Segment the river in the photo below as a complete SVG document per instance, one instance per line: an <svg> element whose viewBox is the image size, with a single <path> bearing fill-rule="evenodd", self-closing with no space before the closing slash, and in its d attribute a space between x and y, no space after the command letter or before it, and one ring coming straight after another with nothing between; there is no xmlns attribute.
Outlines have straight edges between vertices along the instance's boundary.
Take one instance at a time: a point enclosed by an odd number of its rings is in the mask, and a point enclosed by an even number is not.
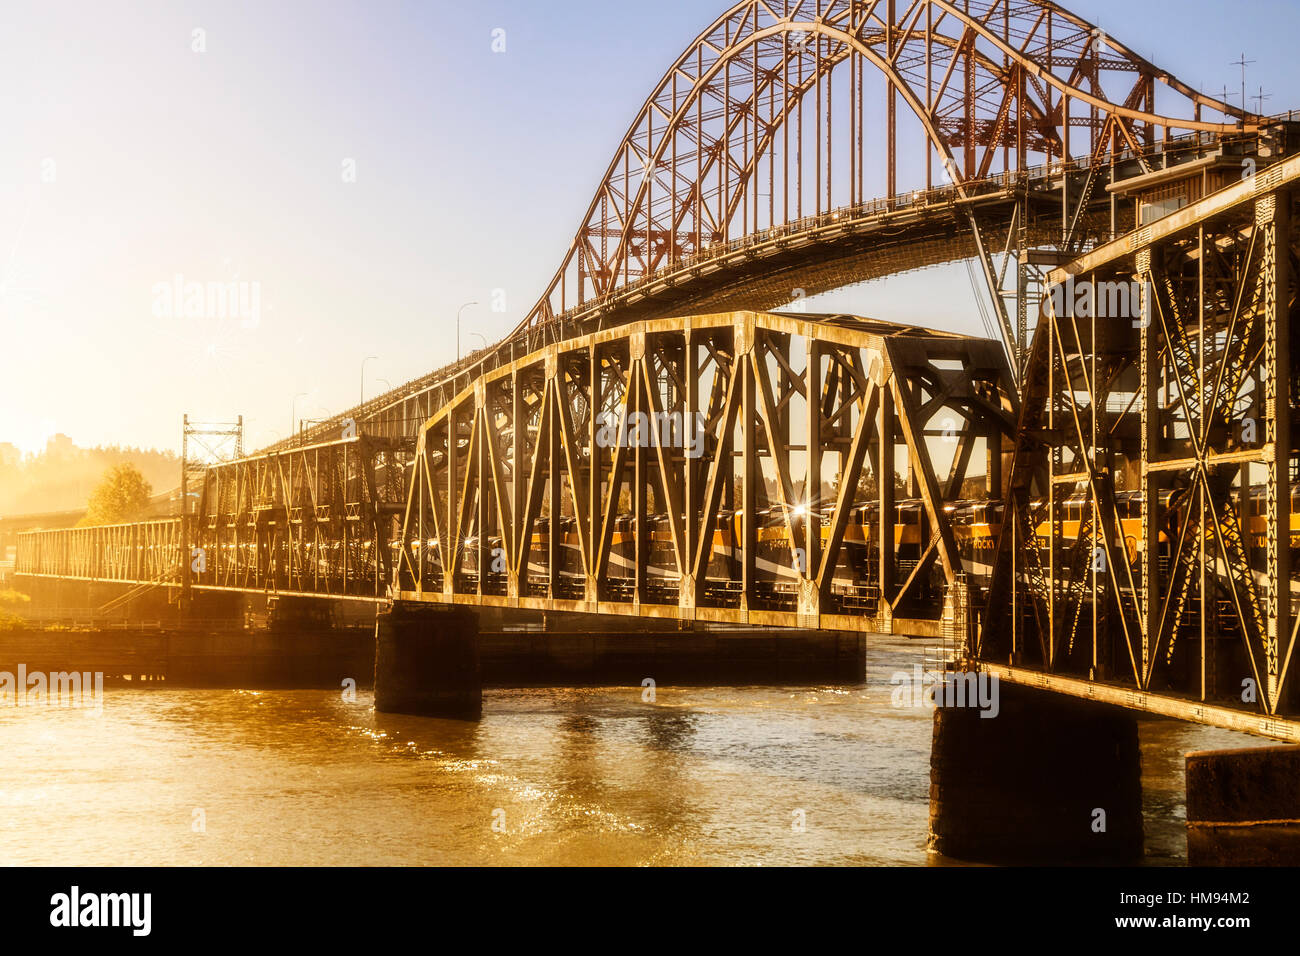
<svg viewBox="0 0 1300 956"><path fill-rule="evenodd" d="M754 687L659 687L650 703L639 687L486 689L483 718L476 723L376 714L369 692L237 690L108 688L100 712L32 706L0 708L0 743L6 758L0 785L0 863L15 865L517 865L540 864L941 865L955 863L925 852L931 712L893 706L891 677L923 661L924 641L872 639L864 684L848 686ZM1142 719L1141 732L1148 863L1183 861L1183 753L1189 750L1241 746L1253 738L1173 721Z"/></svg>

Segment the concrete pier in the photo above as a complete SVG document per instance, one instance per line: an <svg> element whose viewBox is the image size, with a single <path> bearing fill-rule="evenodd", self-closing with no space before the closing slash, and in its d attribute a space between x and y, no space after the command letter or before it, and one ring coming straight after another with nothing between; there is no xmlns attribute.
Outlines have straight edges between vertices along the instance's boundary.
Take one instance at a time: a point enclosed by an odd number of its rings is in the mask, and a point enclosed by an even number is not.
<svg viewBox="0 0 1300 956"><path fill-rule="evenodd" d="M1300 747L1285 745L1217 751L1194 752L1186 754L1186 792L1188 864L1195 866L1294 866L1300 864Z"/></svg>
<svg viewBox="0 0 1300 956"><path fill-rule="evenodd" d="M324 630L276 631L235 627L211 628L181 627L165 624L151 627L17 628L0 632L0 671L15 672L20 664L32 672L89 671L102 673L109 687L127 679L134 684L144 677L157 679L159 686L265 688L340 688L345 680L353 680L356 687L368 687L373 674L374 628L347 627Z"/></svg>
<svg viewBox="0 0 1300 956"><path fill-rule="evenodd" d="M376 711L448 717L476 720L482 715L482 681L478 642L478 615L472 609L396 603L389 612L379 614L376 622L374 695Z"/></svg>
<svg viewBox="0 0 1300 956"><path fill-rule="evenodd" d="M726 630L660 630L641 632L612 630L607 633L506 632L481 635L480 646L484 686L586 685L639 686L646 677L661 685L693 685L837 683L861 683L865 672L865 637L859 634L807 630L734 628Z"/></svg>
<svg viewBox="0 0 1300 956"><path fill-rule="evenodd" d="M938 707L935 712L931 764L929 849L960 860L995 863L1127 863L1140 859L1143 852L1140 764L1136 718L1125 711L1002 683L997 717L985 718L977 707Z"/></svg>
<svg viewBox="0 0 1300 956"><path fill-rule="evenodd" d="M268 628L274 632L284 632L322 630L330 628L333 623L333 611L332 602L319 599L289 596L279 596L268 601L267 612Z"/></svg>

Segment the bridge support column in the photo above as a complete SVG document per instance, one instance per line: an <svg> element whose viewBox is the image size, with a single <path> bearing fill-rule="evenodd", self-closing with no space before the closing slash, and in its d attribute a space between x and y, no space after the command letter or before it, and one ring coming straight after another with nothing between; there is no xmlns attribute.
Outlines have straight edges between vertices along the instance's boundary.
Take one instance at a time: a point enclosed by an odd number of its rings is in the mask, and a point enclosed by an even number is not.
<svg viewBox="0 0 1300 956"><path fill-rule="evenodd" d="M209 620L218 619L228 621L237 626L242 626L245 616L245 596L237 592L194 591L190 614L195 618ZM165 603L167 595L161 594L160 599ZM136 608L132 606L133 613Z"/></svg>
<svg viewBox="0 0 1300 956"><path fill-rule="evenodd" d="M1186 755L1186 802L1188 865L1197 866L1294 866L1300 863L1300 746L1282 745L1219 751L1192 752Z"/></svg>
<svg viewBox="0 0 1300 956"><path fill-rule="evenodd" d="M1003 684L993 687L993 706L940 706L935 711L931 765L929 849L957 859L996 863L1129 862L1143 854L1140 767L1136 718L1130 713L1098 704Z"/></svg>
<svg viewBox="0 0 1300 956"><path fill-rule="evenodd" d="M481 677L478 640L478 613L465 608L396 603L390 612L379 614L376 624L376 648L374 689L376 710L383 712L474 719L481 715Z"/></svg>
<svg viewBox="0 0 1300 956"><path fill-rule="evenodd" d="M330 628L332 621L331 601L322 598L289 596L276 596L268 605L268 626L273 631L285 631L323 629Z"/></svg>

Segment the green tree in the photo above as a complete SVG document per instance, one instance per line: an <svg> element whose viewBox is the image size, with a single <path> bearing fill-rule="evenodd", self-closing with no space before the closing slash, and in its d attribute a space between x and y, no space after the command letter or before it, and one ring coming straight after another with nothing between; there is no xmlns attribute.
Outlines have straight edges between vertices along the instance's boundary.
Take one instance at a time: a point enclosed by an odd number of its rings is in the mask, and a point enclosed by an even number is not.
<svg viewBox="0 0 1300 956"><path fill-rule="evenodd" d="M151 486L137 467L129 462L115 465L108 469L89 499L87 514L80 524L87 525L102 525L137 520L147 511L152 491Z"/></svg>

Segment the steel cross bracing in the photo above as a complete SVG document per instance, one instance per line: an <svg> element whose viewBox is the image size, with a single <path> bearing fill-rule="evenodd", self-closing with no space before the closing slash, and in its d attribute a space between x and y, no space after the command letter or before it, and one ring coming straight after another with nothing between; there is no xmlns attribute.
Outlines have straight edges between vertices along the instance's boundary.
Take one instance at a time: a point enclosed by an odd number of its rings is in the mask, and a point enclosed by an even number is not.
<svg viewBox="0 0 1300 956"><path fill-rule="evenodd" d="M403 525L394 599L850 630L890 630L893 617L933 617L939 589L972 564L989 559L966 537L964 558L949 507L973 474L982 499L999 481L1003 443L1010 440L1016 407L1008 368L998 343L845 317L742 312L635 323L558 343L484 376L442 408L421 430Z"/></svg>
<svg viewBox="0 0 1300 956"><path fill-rule="evenodd" d="M1297 709L1293 658L1298 590L1293 558L1300 539L1292 410L1298 401L1290 335L1296 315L1295 189L1300 188L1300 161L1293 157L1052 272L1058 291L1072 283L1073 294L1048 294L1025 377L1020 434L1008 477L1008 506L976 650L980 660L1040 674L1047 685L1086 679L1092 697L1109 687L1161 697L1161 711L1193 716L1215 710L1218 724L1293 739ZM1128 289L1129 308L1114 309Z"/></svg>
<svg viewBox="0 0 1300 956"><path fill-rule="evenodd" d="M399 517L404 504L411 443L362 436L210 465L203 474L201 491L183 541L181 517L139 523L21 534L17 574L135 585L154 584L183 589L238 591L375 601L387 601Z"/></svg>
<svg viewBox="0 0 1300 956"><path fill-rule="evenodd" d="M384 599L392 574L391 556L397 520L403 506L410 442L360 436L227 462L207 470L196 518L194 541L200 563L192 575L194 587L371 600Z"/></svg>

